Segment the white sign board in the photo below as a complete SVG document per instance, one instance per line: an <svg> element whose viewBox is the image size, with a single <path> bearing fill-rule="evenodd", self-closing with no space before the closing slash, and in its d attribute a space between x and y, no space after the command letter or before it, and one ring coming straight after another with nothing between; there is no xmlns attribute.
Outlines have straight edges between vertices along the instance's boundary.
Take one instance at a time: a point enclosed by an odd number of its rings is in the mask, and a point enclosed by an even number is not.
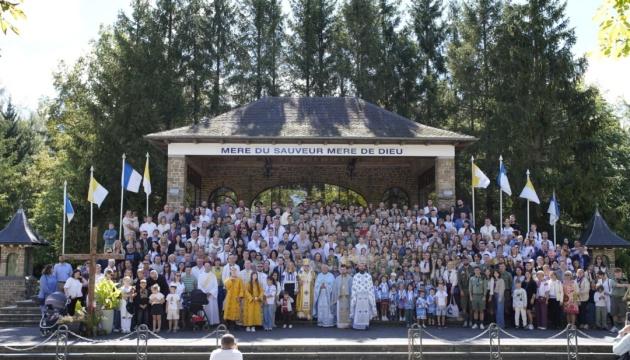
<svg viewBox="0 0 630 360"><path fill-rule="evenodd" d="M170 143L168 147L168 154L172 156L191 155L222 156L331 156L366 157L370 156L377 157L454 157L455 149L453 145L445 144L433 144L429 145L415 144L404 145L388 144L375 145L367 144L267 144L254 143L250 144L242 143Z"/></svg>

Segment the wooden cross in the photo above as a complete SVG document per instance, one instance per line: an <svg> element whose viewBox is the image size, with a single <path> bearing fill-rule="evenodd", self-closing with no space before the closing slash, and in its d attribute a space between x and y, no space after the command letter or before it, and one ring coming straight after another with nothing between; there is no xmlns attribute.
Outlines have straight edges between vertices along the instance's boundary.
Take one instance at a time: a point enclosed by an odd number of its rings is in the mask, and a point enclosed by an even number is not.
<svg viewBox="0 0 630 360"><path fill-rule="evenodd" d="M64 257L69 260L75 260L82 261L89 260L89 271L88 294L88 302L87 307L89 314L95 310L93 305L95 300L94 296L96 273L96 260L111 259L120 260L124 259L124 255L114 254L97 254L97 245L98 227L93 227L90 236L90 254L65 254Z"/></svg>

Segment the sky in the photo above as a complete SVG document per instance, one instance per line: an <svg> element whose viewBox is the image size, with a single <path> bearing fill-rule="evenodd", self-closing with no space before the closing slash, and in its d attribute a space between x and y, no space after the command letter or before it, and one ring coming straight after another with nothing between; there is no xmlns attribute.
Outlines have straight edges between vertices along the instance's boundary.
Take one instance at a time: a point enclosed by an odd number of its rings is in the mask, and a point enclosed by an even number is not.
<svg viewBox="0 0 630 360"><path fill-rule="evenodd" d="M24 0L22 7L27 16L27 20L18 22L21 34L0 35L0 89L4 89L4 96L9 95L22 112L35 111L41 97L55 97L52 74L57 70L60 60L70 64L90 50L90 41L96 39L100 26L112 24L121 10L129 11L130 0ZM630 102L630 58L620 60L606 58L597 54L597 24L593 18L599 5L602 0L568 0L567 11L571 26L575 28L577 42L573 50L576 56L587 55L590 64L585 77L586 83L598 85L607 100L614 102L624 99Z"/></svg>

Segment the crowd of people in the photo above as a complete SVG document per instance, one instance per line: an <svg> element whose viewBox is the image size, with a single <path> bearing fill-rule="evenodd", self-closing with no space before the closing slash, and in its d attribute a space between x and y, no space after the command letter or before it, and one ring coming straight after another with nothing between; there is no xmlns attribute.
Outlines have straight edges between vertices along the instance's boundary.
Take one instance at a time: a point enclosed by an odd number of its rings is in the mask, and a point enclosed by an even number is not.
<svg viewBox="0 0 630 360"><path fill-rule="evenodd" d="M583 329L604 329L615 332L625 324L629 284L619 268L610 269L605 258L590 256L587 248L577 240L556 242L533 224L526 230L511 214L498 229L488 217L478 228L471 222L469 209L461 199L451 208L438 208L429 200L424 206L370 205L366 207L306 201L298 205L256 204L250 209L241 201L236 204L227 198L223 203L173 210L168 204L157 216L158 224L148 215L141 223L134 212L128 211L123 220L123 236L119 237L113 222L103 234L105 253L121 255L121 260L104 260L97 268L97 281L104 279L118 282L122 292L122 299L115 326L126 333L142 322L158 332L166 322L171 332L190 325L191 315L185 304L195 290L203 291L208 301L203 308L210 326L222 322L233 328L242 326L246 331L292 327L297 319L316 320L317 326L368 329L372 320L427 327L461 326L481 329L493 322L499 326L531 329L563 328L568 323ZM60 256L59 263L46 269L41 279L40 299L56 289L63 289L70 300L69 313L77 300L85 297L88 274L85 265L75 269Z"/></svg>

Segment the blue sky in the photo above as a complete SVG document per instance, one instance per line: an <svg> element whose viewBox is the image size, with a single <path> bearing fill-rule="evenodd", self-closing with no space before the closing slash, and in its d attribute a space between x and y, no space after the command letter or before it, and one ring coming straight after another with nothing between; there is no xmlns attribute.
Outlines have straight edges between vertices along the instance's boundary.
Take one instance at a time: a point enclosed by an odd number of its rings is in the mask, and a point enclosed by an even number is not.
<svg viewBox="0 0 630 360"><path fill-rule="evenodd" d="M101 24L110 24L114 22L119 11L129 9L130 0L25 0L23 6L28 18L23 22L17 23L21 31L20 37L13 34L0 37L0 88L4 88L5 95L9 94L17 105L24 111L35 110L41 97L55 95L52 83L52 73L58 68L59 60L71 63L89 50L91 40L96 39ZM577 55L588 54L590 67L586 75L586 81L599 86L608 100L613 102L623 98L630 102L630 58L619 60L604 58L597 54L597 25L593 18L599 5L602 0L568 0L567 13L576 32L577 42L573 52Z"/></svg>

